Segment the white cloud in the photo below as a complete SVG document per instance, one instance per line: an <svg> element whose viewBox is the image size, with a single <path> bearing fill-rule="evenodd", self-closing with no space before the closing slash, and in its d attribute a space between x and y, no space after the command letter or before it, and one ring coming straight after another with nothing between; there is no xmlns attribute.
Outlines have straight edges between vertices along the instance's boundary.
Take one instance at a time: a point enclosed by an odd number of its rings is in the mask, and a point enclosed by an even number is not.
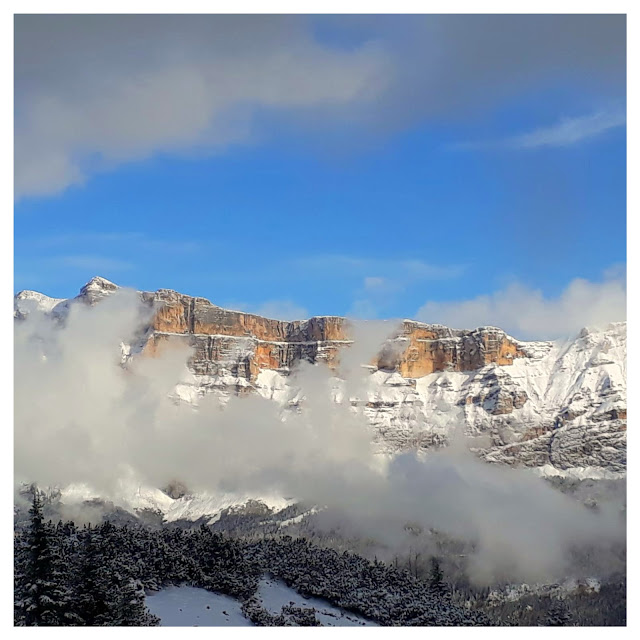
<svg viewBox="0 0 640 640"><path fill-rule="evenodd" d="M73 184L80 184L99 170L162 153L213 153L234 144L253 143L269 129L263 125L275 116L281 126L298 126L317 135L322 144L359 144L359 136L381 136L430 118L457 117L535 85L542 85L560 71L599 81L609 99L619 99L625 94L625 15L451 15L397 16L318 16L148 15L17 15L15 21L15 197L54 194ZM326 135L338 123L337 136Z"/></svg>
<svg viewBox="0 0 640 640"><path fill-rule="evenodd" d="M626 117L623 111L615 111L611 112L599 112L591 115L571 118L564 118L554 125L541 128L505 141L506 145L516 149L532 149L542 147L557 147L568 146L599 135L614 128L624 126L626 122Z"/></svg>
<svg viewBox="0 0 640 640"><path fill-rule="evenodd" d="M371 98L385 85L386 63L383 52L368 44L346 51L320 45L298 19L271 17L225 16L17 16L16 25L15 196L52 194L83 181L95 170L113 164L147 158L158 151L178 152L197 148L209 150L249 141L253 138L253 114L256 107L281 110L327 109Z"/></svg>
<svg viewBox="0 0 640 640"><path fill-rule="evenodd" d="M529 132L500 140L477 142L460 143L452 146L453 149L461 150L488 149L530 150L545 147L564 147L579 143L596 137L616 128L624 126L626 122L626 117L623 110L616 110L612 111L602 111L589 115L562 119L550 126L539 128Z"/></svg>
<svg viewBox="0 0 640 640"><path fill-rule="evenodd" d="M52 194L84 181L91 171L117 163L143 159L161 151L210 150L248 141L253 137L253 113L256 107L284 110L331 108L373 97L385 81L385 59L380 50L367 44L349 51L331 49L316 42L297 19L235 16L18 16L16 20L16 75L15 196ZM132 39L122 46L128 32Z"/></svg>
<svg viewBox="0 0 640 640"><path fill-rule="evenodd" d="M430 323L441 323L456 328L474 328L480 326L498 326L520 339L552 339L575 334L585 326L599 326L612 322L626 320L626 284L623 278L607 279L602 282L592 282L577 277L569 283L560 296L553 298L545 297L542 292L517 283L488 295L483 295L469 300L449 302L428 302L420 308L417 314L418 319Z"/></svg>

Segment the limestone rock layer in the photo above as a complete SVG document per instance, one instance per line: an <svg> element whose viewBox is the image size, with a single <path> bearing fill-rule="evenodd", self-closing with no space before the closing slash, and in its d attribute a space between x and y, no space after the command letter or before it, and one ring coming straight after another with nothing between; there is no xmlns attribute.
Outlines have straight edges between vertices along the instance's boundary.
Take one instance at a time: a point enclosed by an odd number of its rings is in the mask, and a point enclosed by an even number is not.
<svg viewBox="0 0 640 640"><path fill-rule="evenodd" d="M233 373L253 382L262 370L288 370L298 361L325 362L332 368L338 367L340 351L351 344L351 326L345 318L333 316L314 317L304 321L281 321L219 307L202 298L192 297L168 290L160 290L154 293L142 293L143 300L155 308L151 324L152 334L148 351L153 352L165 335L182 336L195 350L192 366L197 374L211 374L217 372L219 364L237 360ZM510 365L514 358L526 356L516 341L497 328L481 328L470 331L453 330L446 327L405 320L371 364L378 369L397 370L404 378L415 378L439 371L471 371L491 363Z"/></svg>

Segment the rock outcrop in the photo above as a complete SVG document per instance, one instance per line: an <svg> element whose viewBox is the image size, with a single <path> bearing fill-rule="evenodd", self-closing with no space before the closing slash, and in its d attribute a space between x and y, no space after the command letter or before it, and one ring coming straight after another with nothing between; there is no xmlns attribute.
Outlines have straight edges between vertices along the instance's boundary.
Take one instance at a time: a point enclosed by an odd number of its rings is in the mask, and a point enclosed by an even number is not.
<svg viewBox="0 0 640 640"><path fill-rule="evenodd" d="M196 350L191 366L198 375L215 375L225 368L253 383L262 370L289 371L297 361L326 362L332 370L337 367L341 350L351 344L350 324L345 318L333 316L316 317L303 321L286 322L219 307L202 298L188 296L169 290L160 290L154 293L141 294L144 301L156 309L152 320L149 352L153 353L160 342L168 336L179 336ZM474 370L491 363L510 365L514 359L525 355L516 342L499 329L491 327L467 331L456 331L440 325L432 325L405 320L396 334L372 363L376 368L398 371L404 378L415 378L439 371L463 371Z"/></svg>
<svg viewBox="0 0 640 640"><path fill-rule="evenodd" d="M502 365L511 365L514 358L524 357L525 353L519 348L517 342L496 327L484 327L471 331L454 330L441 325L429 325L405 319L400 337L396 342L405 342L405 347L396 350L397 358L379 362L379 368L396 368L404 378L417 378L439 371L468 371L478 369L490 363Z"/></svg>
<svg viewBox="0 0 640 640"><path fill-rule="evenodd" d="M626 323L617 323L599 331L584 330L576 339L560 342L522 342L493 326L464 331L404 319L371 361L365 396L347 399L352 405L361 407L382 450L400 450L411 447L435 447L445 444L456 426L463 426L467 435L477 440L477 453L489 461L557 470L593 469L597 473L624 473L626 466ZM149 325L139 334L137 350L152 358L168 339L181 341L193 349L189 365L194 377L191 398L212 392L225 396L256 392L292 408L300 402L300 393L289 380L297 362L325 363L336 375L336 398L340 399L340 355L352 345L352 327L344 317L327 316L287 322L218 307L207 300L163 289L138 294L150 311ZM103 278L93 278L73 300L53 299L36 292L23 291L15 296L14 317L21 321L36 309L62 320L73 303L94 305L119 288Z"/></svg>
<svg viewBox="0 0 640 640"><path fill-rule="evenodd" d="M262 370L269 369L288 371L297 361L326 362L331 368L336 366L339 349L349 343L345 319L338 317L318 317L303 321L288 322L270 319L247 313L225 309L212 304L206 299L187 296L170 290L160 290L154 293L141 293L142 299L155 309L151 323L151 332L148 352L153 353L161 342L169 337L182 339L195 350L191 365L196 374L214 376L226 372L253 382Z"/></svg>

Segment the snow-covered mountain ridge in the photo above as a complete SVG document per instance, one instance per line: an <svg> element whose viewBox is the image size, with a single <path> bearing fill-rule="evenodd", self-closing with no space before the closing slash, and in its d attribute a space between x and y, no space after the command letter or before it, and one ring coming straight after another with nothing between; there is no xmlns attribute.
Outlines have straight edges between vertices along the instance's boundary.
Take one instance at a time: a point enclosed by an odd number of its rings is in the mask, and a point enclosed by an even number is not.
<svg viewBox="0 0 640 640"><path fill-rule="evenodd" d="M371 427L373 439L382 453L445 445L454 430L462 429L478 454L487 461L536 468L542 474L576 477L621 477L626 470L626 323L615 323L599 329L585 329L573 339L554 342L523 342L492 326L466 331L405 320L395 335L388 339L376 358L368 364L371 373L357 396L347 398L355 409L362 410ZM223 400L233 394L258 393L280 404L284 411L296 410L305 400L290 374L299 360L328 364L334 372L334 401L345 402L344 382L339 377L340 352L351 344L348 320L332 316L287 323L217 307L206 300L167 290L138 293L142 301L155 309L140 352L152 355L169 336L187 342L195 351L190 363L191 379L177 386L177 394L184 400L195 402L203 395L213 393ZM14 318L23 320L35 309L62 320L72 303L95 304L119 288L103 278L93 278L73 300L54 299L37 292L23 291L14 297Z"/></svg>

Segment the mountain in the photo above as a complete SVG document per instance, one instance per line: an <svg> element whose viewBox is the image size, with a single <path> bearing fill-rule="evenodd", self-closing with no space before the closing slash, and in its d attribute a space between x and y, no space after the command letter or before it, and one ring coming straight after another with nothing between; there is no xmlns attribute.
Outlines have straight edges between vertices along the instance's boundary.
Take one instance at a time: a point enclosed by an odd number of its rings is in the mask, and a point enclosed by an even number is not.
<svg viewBox="0 0 640 640"><path fill-rule="evenodd" d="M574 338L561 341L523 342L494 327L463 330L405 320L389 327L387 339L382 336L371 351L384 341L377 356L364 365L371 371L358 395L349 397L350 404L361 406L371 426L373 439L381 452L443 446L460 425L478 455L490 462L537 468L540 474L584 478L623 477L626 467L626 323L616 323L597 329L584 329ZM152 310L151 318L134 349L144 357L153 357L168 339L182 341L194 349L190 363L191 381L178 385L176 392L183 400L197 402L198 397L211 392L225 398L232 394L258 393L281 404L284 410L294 410L305 401L290 374L300 360L326 364L334 373L335 401L344 401L345 385L340 379L340 357L350 346L355 328L345 317L325 316L289 322L221 308L204 299L161 288L154 292L138 292L141 301ZM94 278L71 300L54 299L37 292L23 291L14 296L14 316L18 322L37 309L62 322L72 304L96 304L119 288L104 278Z"/></svg>

